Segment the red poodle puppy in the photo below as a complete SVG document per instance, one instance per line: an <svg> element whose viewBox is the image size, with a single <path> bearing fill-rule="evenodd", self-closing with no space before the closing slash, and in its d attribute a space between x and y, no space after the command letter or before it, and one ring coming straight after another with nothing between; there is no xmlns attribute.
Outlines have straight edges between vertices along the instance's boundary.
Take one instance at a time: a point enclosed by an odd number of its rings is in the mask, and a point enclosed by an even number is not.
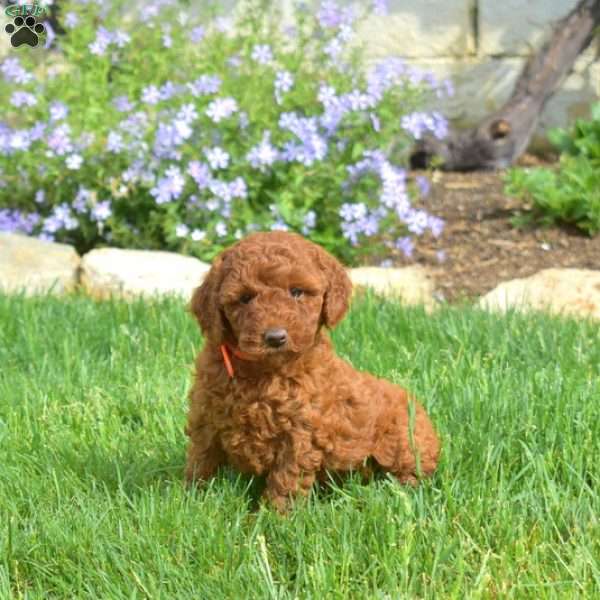
<svg viewBox="0 0 600 600"><path fill-rule="evenodd" d="M220 465L228 464L245 473L266 476L265 498L281 510L296 493L307 494L316 478L322 479L327 471L363 471L368 460L405 483L415 484L418 478L434 473L439 455L439 443L434 429L422 406L400 387L352 367L336 355L325 329L334 327L347 312L352 285L342 265L325 250L298 235L284 232L254 233L221 253L192 299L191 308L207 341L197 360L186 431L192 441L188 449L186 478L190 481L212 478Z"/></svg>

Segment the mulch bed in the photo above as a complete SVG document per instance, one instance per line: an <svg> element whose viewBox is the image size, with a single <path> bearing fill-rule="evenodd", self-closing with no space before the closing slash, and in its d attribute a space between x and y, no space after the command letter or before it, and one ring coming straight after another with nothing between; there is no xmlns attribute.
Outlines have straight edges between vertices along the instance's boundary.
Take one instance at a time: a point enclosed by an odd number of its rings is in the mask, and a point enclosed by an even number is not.
<svg viewBox="0 0 600 600"><path fill-rule="evenodd" d="M473 299L488 292L504 280L526 277L546 268L580 268L600 270L600 235L591 238L570 227L531 227L527 229L517 229L511 223L512 218L521 205L520 201L507 197L503 192L502 173L477 172L473 173L434 173L432 192L417 205L446 221L445 232L436 240L431 235L418 240L411 260L400 256L393 259L394 267L417 263L428 267L434 276L438 298L451 302L464 299ZM441 261L438 256L441 250L446 257Z"/></svg>

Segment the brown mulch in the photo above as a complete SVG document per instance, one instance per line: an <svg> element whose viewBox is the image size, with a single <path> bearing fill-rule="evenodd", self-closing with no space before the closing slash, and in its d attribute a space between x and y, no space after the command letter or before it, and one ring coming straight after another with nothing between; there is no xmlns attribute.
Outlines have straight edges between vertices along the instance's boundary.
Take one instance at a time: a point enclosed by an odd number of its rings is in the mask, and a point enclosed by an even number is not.
<svg viewBox="0 0 600 600"><path fill-rule="evenodd" d="M551 268L579 268L600 270L600 234L591 238L570 227L560 227L517 229L511 223L512 216L522 205L520 201L507 197L503 192L502 173L476 172L472 173L434 173L431 194L418 204L430 213L443 218L446 224L443 234L436 240L431 235L418 240L411 260L399 259L393 261L397 266L416 263L426 266L434 275L437 297L450 302L463 299L473 299L488 292L503 281L530 276L542 269ZM443 251L442 260L437 256Z"/></svg>

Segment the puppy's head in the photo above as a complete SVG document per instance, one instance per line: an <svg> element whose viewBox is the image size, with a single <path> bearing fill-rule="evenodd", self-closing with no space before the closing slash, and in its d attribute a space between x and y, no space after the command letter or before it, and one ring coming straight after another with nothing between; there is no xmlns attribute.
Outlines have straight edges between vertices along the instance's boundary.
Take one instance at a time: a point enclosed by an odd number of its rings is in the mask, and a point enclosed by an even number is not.
<svg viewBox="0 0 600 600"><path fill-rule="evenodd" d="M265 232L252 234L217 256L203 283L193 294L191 309L199 323L203 333L211 343L219 345L224 343L257 359L289 352L300 353L313 345L320 326L333 327L341 320L348 308L351 291L351 283L342 265L322 248L295 234L284 232Z"/></svg>

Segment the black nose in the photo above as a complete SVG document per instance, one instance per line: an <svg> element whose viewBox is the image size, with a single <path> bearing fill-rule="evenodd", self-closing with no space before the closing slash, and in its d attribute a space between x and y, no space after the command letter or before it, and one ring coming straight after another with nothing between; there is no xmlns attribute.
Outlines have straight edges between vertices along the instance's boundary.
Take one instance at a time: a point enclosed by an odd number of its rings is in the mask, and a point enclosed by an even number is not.
<svg viewBox="0 0 600 600"><path fill-rule="evenodd" d="M267 345L275 348L283 346L287 340L287 330L280 328L278 329L270 329L265 332L264 337L265 341Z"/></svg>

